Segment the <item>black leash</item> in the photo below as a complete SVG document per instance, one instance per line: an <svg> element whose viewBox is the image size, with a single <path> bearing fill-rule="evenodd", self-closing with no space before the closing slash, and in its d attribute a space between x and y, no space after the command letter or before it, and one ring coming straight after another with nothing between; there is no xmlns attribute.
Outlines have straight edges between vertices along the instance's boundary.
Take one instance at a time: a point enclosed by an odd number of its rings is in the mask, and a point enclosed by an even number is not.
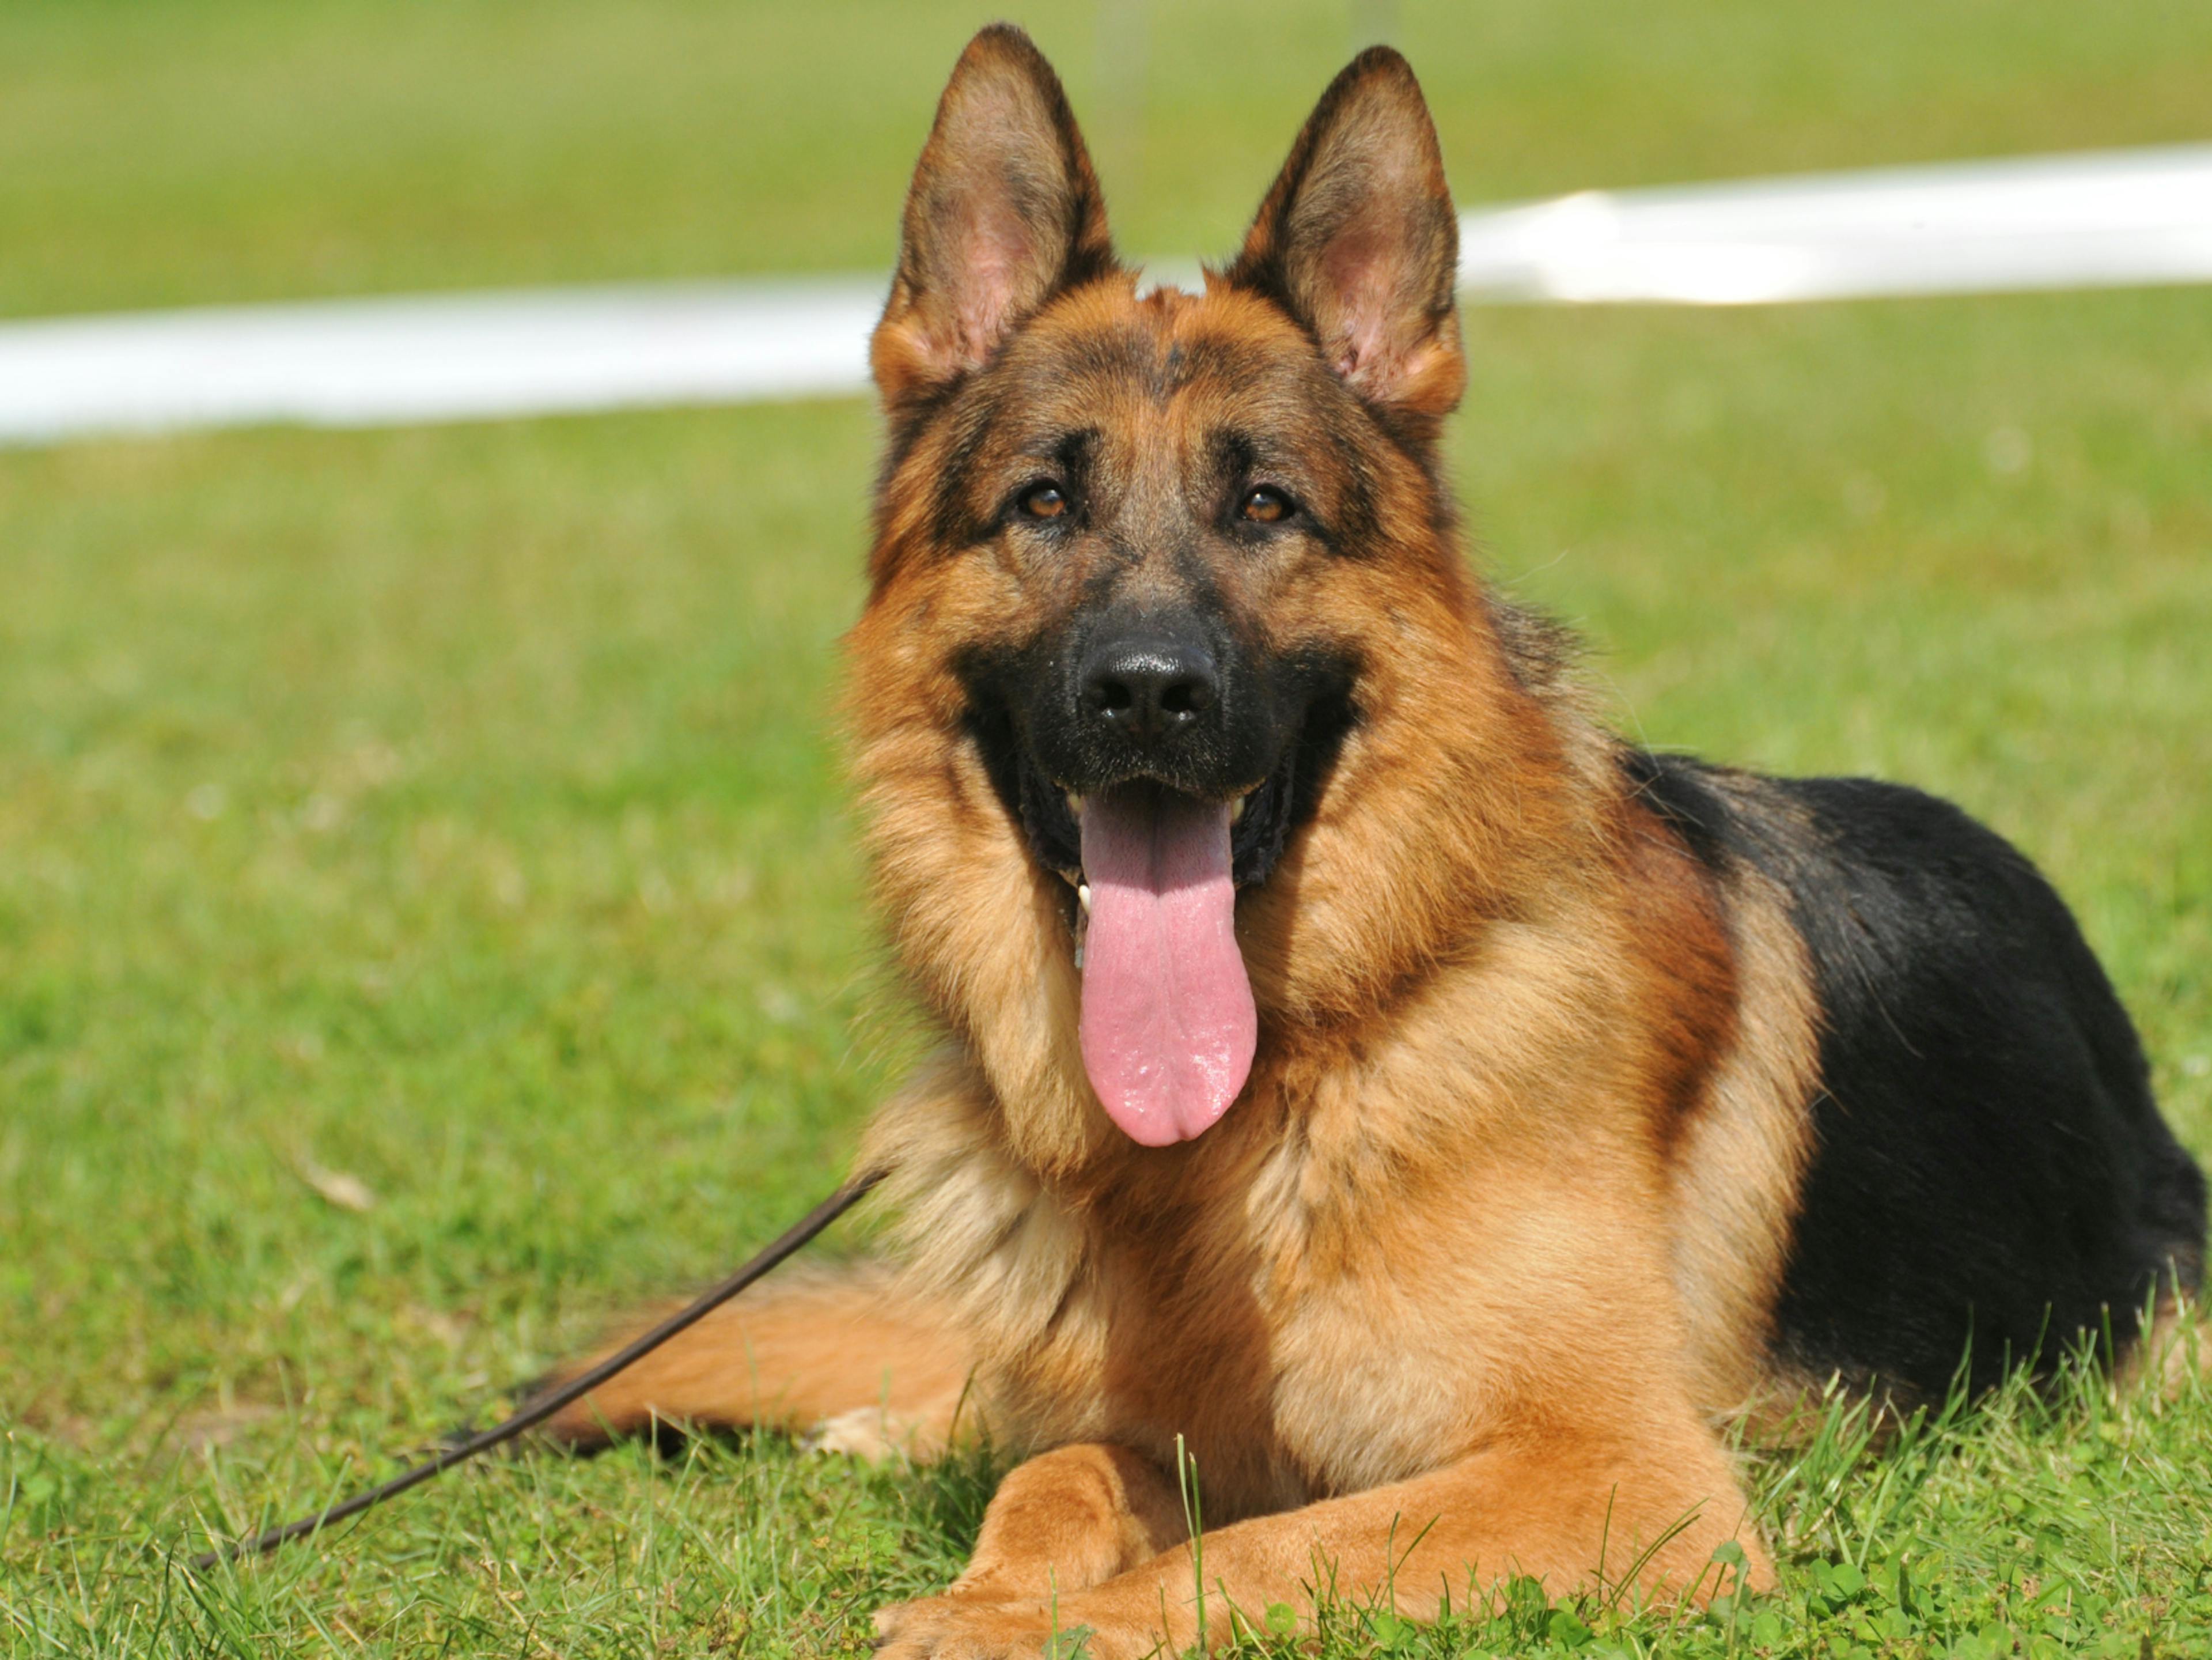
<svg viewBox="0 0 2212 1660"><path fill-rule="evenodd" d="M224 1560L265 1554L283 1544L358 1514L439 1475L455 1465L519 1436L586 1395L675 1336L772 1271L846 1212L884 1178L878 1170L853 1179L713 1289L586 1371L532 1402L501 1424L444 1449L434 1457L374 1487L320 1512L195 1557L191 1566L204 1572Z"/></svg>

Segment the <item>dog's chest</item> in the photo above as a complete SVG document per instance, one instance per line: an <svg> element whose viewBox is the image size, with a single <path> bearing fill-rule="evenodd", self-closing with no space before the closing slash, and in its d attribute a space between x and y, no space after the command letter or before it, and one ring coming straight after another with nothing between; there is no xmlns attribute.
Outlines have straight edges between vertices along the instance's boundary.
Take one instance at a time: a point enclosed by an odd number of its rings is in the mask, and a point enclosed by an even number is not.
<svg viewBox="0 0 2212 1660"><path fill-rule="evenodd" d="M1275 1435L1285 1450L1322 1493L1356 1492L1433 1469L1465 1452L1474 1414L1476 1359L1460 1347L1434 1307L1407 1306L1396 1286L1340 1282L1305 1296L1275 1330L1269 1406Z"/></svg>
<svg viewBox="0 0 2212 1660"><path fill-rule="evenodd" d="M1089 1351L1087 1364L1054 1364L1030 1372L1050 1395L1032 1421L1048 1441L1104 1438L1130 1445L1171 1468L1179 1456L1195 1467L1208 1517L1223 1521L1371 1487L1432 1468L1461 1453L1467 1439L1473 1367L1429 1308L1410 1306L1395 1286L1359 1273L1322 1274L1217 1242L1178 1242L1178 1250L1152 1240L1101 1241L1060 1331Z"/></svg>

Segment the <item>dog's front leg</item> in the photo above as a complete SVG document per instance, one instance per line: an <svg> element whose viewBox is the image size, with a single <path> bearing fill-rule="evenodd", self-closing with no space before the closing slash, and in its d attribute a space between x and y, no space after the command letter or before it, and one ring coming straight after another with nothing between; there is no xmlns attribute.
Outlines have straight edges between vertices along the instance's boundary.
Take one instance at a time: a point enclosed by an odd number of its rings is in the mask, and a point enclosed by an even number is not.
<svg viewBox="0 0 2212 1660"><path fill-rule="evenodd" d="M1204 1633L1209 1644L1227 1639L1237 1618L1256 1625L1278 1603L1310 1622L1317 1586L1355 1608L1387 1599L1402 1615L1433 1619L1448 1593L1460 1598L1514 1575L1533 1575L1557 1596L1587 1590L1660 1600L1707 1598L1722 1586L1711 1554L1723 1540L1740 1541L1753 1587L1771 1585L1771 1568L1719 1445L1700 1425L1629 1446L1510 1441L1421 1478L1207 1532L1195 1557L1188 1540L1090 1590L1073 1590L1066 1578L1049 1608L1026 1590L1019 1600L979 1601L952 1595L896 1610L883 1627L889 1660L1029 1660L1055 1633L1082 1642L1091 1660L1137 1660L1157 1651L1183 1652Z"/></svg>
<svg viewBox="0 0 2212 1660"><path fill-rule="evenodd" d="M1127 1448L1103 1443L1065 1446L1025 1462L1008 1475L988 1508L969 1567L943 1596L882 1610L876 1618L878 1633L894 1650L907 1629L933 1629L980 1604L1018 1604L1040 1610L1048 1633L1054 1599L1096 1587L1157 1556L1188 1536L1180 1500L1173 1486L1156 1466Z"/></svg>

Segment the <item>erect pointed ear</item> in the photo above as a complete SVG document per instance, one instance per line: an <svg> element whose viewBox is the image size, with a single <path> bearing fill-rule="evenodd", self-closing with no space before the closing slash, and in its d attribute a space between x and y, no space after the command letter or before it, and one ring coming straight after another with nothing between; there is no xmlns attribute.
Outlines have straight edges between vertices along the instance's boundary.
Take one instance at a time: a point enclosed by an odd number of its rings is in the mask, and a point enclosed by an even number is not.
<svg viewBox="0 0 2212 1660"><path fill-rule="evenodd" d="M871 344L872 369L884 403L894 410L981 365L1014 325L1060 289L1110 271L1115 265L1097 179L1058 78L1026 33L1010 24L987 27L971 40L954 68L912 182L904 210L901 252L889 300Z"/></svg>
<svg viewBox="0 0 2212 1660"><path fill-rule="evenodd" d="M1458 228L1433 125L1412 68L1397 52L1378 46L1362 52L1327 89L1298 137L1225 277L1273 297L1312 332L1334 370L1372 405L1411 417L1416 430L1427 430L1457 403L1466 377L1455 301Z"/></svg>

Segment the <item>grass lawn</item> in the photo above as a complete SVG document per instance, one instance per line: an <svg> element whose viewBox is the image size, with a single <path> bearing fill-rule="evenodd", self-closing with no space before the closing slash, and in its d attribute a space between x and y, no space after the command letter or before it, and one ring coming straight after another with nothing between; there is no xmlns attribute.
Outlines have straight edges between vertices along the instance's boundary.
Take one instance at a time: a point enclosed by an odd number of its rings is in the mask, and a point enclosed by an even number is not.
<svg viewBox="0 0 2212 1660"><path fill-rule="evenodd" d="M0 1653L785 1654L861 1650L870 1610L956 1572L994 1475L981 1461L923 1474L804 1459L780 1442L493 1461L259 1566L193 1578L179 1554L335 1498L472 1417L629 1302L712 1278L824 1191L913 1041L866 916L829 714L838 636L856 607L873 417L848 403L343 435L267 431L0 454ZM1492 574L1583 627L1620 722L1648 740L1783 770L1873 772L1949 794L2024 846L2074 903L2147 1037L2166 1107L2200 1155L2212 1146L2212 300L2187 290L1700 313L1489 309L1468 319L1475 378L1451 448ZM17 3L0 13L0 313L384 289L884 264L902 180L945 65L979 12L943 6ZM1467 200L1597 184L2206 136L2212 9L2159 3L1566 6L1401 7ZM1806 1454L1755 1465L1785 1590L1679 1627L1519 1601L1427 1633L1340 1609L1327 1652L2183 1657L2212 1651L2212 1383L2164 1408L2013 1394L1876 1452L1842 1419ZM1085 7L1032 18L1097 123L1133 247L1223 249L1350 37L1345 7L1155 7L1141 97L1097 58L1105 26Z"/></svg>

